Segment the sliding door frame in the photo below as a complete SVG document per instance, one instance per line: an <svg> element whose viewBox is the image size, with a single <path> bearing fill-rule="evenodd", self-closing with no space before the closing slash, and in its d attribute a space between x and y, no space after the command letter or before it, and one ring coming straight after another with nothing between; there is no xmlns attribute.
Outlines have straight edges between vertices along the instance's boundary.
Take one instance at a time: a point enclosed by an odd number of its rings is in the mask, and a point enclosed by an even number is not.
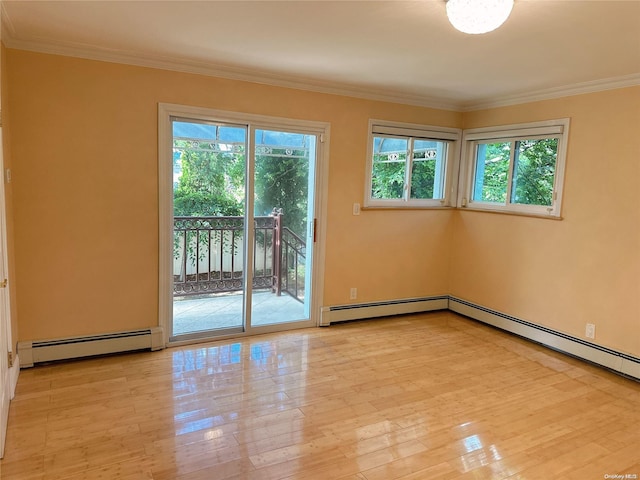
<svg viewBox="0 0 640 480"><path fill-rule="evenodd" d="M320 325L320 313L323 299L327 192L330 125L325 122L306 121L284 118L164 103L158 103L158 209L159 215L158 324L163 330L165 345L175 345L205 341L211 339L229 338ZM247 126L248 137L252 136L251 132L256 129L289 130L318 136L317 147L314 192L315 227L312 263L312 284L310 318L307 323L296 322L246 328L242 332L212 337L203 337L172 340L173 304L172 278L173 270L172 258L173 214L173 160L172 156L173 146L172 118L207 120L206 121L230 123ZM250 167L246 173L250 188L253 182L252 174L254 166ZM251 301L250 288L245 299L245 307ZM250 261L253 252L247 247L245 252L249 257L244 256ZM253 148L254 138L247 138L249 148ZM248 203L251 207L254 200L250 198ZM252 229L251 221L247 228Z"/></svg>

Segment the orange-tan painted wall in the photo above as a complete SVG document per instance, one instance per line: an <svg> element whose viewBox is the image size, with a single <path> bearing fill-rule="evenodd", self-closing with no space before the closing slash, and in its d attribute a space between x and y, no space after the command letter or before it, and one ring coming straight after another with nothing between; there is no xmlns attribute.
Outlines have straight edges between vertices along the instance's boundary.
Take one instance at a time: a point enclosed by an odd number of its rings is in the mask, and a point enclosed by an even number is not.
<svg viewBox="0 0 640 480"><path fill-rule="evenodd" d="M349 287L358 287L358 302L441 294L449 292L448 275L451 233L451 214L444 211L364 212L358 217L352 216L352 204L363 200L368 118L459 127L463 117L459 113L385 103L208 77L7 49L6 68L10 110L15 236L15 254L19 340L35 340L134 329L157 324L158 287L157 104L162 102L326 122L331 124L324 305L349 303Z"/></svg>
<svg viewBox="0 0 640 480"><path fill-rule="evenodd" d="M640 172L640 145L635 141L640 125L640 88L630 88L462 114L180 73L26 52L8 49L3 58L3 110L8 112L9 139L5 139L5 153L13 171L11 216L12 220L18 340L33 340L125 330L157 325L157 251L158 247L157 154L157 103L162 102L326 122L331 124L324 305L348 304L349 288L358 287L359 302L444 294L450 294L582 338L586 323L596 323L596 343L640 356L640 200L636 187ZM352 203L363 201L368 118L466 128L571 117L563 215L562 221L454 210L364 211L357 218L352 215Z"/></svg>
<svg viewBox="0 0 640 480"><path fill-rule="evenodd" d="M13 184L6 182L5 172L1 172L2 180L4 183L4 195L7 232L7 253L9 261L5 268L9 282L9 303L10 307L11 323L9 327L9 350L15 353L18 336L18 311L16 297L16 289L13 283L16 276L15 263L13 260L13 252L15 252L14 238L13 209ZM7 70L5 67L5 58L6 58L4 46L0 44L0 100L2 107L2 145L1 145L3 156L2 160L4 171L11 170L11 134L10 123L8 120L9 114L8 89L6 85L7 81Z"/></svg>
<svg viewBox="0 0 640 480"><path fill-rule="evenodd" d="M6 267L9 281L10 294L9 299L10 303L11 321L10 329L11 337L11 343L10 348L12 352L16 351L16 345L18 337L18 315L16 289L13 281L16 276L14 256L15 249L14 238L13 204L12 183L6 183L6 176L2 173L3 177L1 181L5 181L5 208L6 214L7 236L7 246L9 261ZM5 66L5 61L6 57L5 53L4 46L0 45L0 76L2 88L0 90L2 118L2 139L3 157L3 168L11 170L11 153L9 112L7 80L7 70Z"/></svg>
<svg viewBox="0 0 640 480"><path fill-rule="evenodd" d="M584 339L586 322L596 324L596 343L638 356L640 352L640 199L638 184L640 177L640 86L464 114L464 127L468 128L569 117L571 121L565 181L562 221L474 212L456 211L453 215L454 229L450 283L451 294L499 311Z"/></svg>

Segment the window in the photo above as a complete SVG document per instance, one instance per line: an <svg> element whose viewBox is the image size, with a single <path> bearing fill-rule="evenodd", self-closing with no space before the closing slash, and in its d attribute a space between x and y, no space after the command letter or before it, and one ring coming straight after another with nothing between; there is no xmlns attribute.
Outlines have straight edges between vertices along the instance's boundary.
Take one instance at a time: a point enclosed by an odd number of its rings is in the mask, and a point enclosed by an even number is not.
<svg viewBox="0 0 640 480"><path fill-rule="evenodd" d="M463 136L463 176L464 188L461 188L459 206L472 209L487 210L556 217L560 216L561 199L569 119L508 126L465 130Z"/></svg>
<svg viewBox="0 0 640 480"><path fill-rule="evenodd" d="M460 130L401 123L395 123L371 120L369 126L368 170L366 188L365 207L432 207L451 206L455 185L453 181L457 153L460 134Z"/></svg>

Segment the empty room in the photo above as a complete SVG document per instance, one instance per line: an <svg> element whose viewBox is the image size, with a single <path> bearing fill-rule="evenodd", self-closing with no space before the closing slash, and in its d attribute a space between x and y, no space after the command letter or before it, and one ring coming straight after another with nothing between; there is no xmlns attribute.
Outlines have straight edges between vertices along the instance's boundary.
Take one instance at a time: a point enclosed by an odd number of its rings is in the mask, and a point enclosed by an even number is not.
<svg viewBox="0 0 640 480"><path fill-rule="evenodd" d="M640 144L640 1L522 0L318 1L2 1L0 62L0 171L0 478L9 480L80 479L172 480L609 479L635 479L640 475Z"/></svg>

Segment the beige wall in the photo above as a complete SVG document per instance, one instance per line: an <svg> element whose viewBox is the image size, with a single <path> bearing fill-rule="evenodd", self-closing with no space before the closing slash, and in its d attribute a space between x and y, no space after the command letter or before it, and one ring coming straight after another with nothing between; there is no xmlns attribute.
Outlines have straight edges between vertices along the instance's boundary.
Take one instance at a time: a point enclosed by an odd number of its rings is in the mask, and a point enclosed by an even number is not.
<svg viewBox="0 0 640 480"><path fill-rule="evenodd" d="M13 209L13 183L5 183L5 199L7 230L7 247L9 259L9 264L7 265L10 293L11 327L11 335L12 343L11 350L15 353L15 347L18 340L18 315L16 290L14 282L16 275L14 256L15 248L14 241L15 237L14 232ZM10 109L8 101L7 74L7 68L5 67L6 57L4 46L0 46L0 53L1 57L0 61L1 97L2 127L3 135L2 139L3 157L3 165L5 169L11 169L11 145L10 140L11 134L9 116ZM3 182L5 178L3 172Z"/></svg>
<svg viewBox="0 0 640 480"><path fill-rule="evenodd" d="M454 238L450 280L451 294L499 311L584 339L586 322L596 324L596 343L635 355L640 355L640 197L637 190L640 177L640 144L637 139L640 128L640 87L636 87L464 114L464 128L571 117L571 121L565 181L562 221L485 213L458 211L454 212Z"/></svg>
<svg viewBox="0 0 640 480"><path fill-rule="evenodd" d="M450 294L582 338L586 322L597 324L596 343L640 356L640 207L636 184L640 175L640 152L635 138L640 124L640 88L631 88L478 112L457 113L336 96L207 77L12 50L6 50L3 80L8 90L11 149L15 278L20 340L41 339L133 329L157 324L157 103L165 102L331 123L324 305L348 304L349 287L357 287L361 302L431 295ZM564 209L562 221L453 210L367 210L357 217L352 216L352 203L363 202L367 129L369 117L454 127L470 127L571 117Z"/></svg>
<svg viewBox="0 0 640 480"><path fill-rule="evenodd" d="M348 303L350 286L359 288L358 302L447 293L450 231L450 213L435 211L389 212L365 212L359 217L351 216L353 202L362 202L369 117L456 127L462 123L461 114L350 98L207 77L7 49L7 63L12 147L16 277L20 340L41 339L133 329L157 324L158 282L157 103L164 102L327 122L331 123L331 139L324 304Z"/></svg>

